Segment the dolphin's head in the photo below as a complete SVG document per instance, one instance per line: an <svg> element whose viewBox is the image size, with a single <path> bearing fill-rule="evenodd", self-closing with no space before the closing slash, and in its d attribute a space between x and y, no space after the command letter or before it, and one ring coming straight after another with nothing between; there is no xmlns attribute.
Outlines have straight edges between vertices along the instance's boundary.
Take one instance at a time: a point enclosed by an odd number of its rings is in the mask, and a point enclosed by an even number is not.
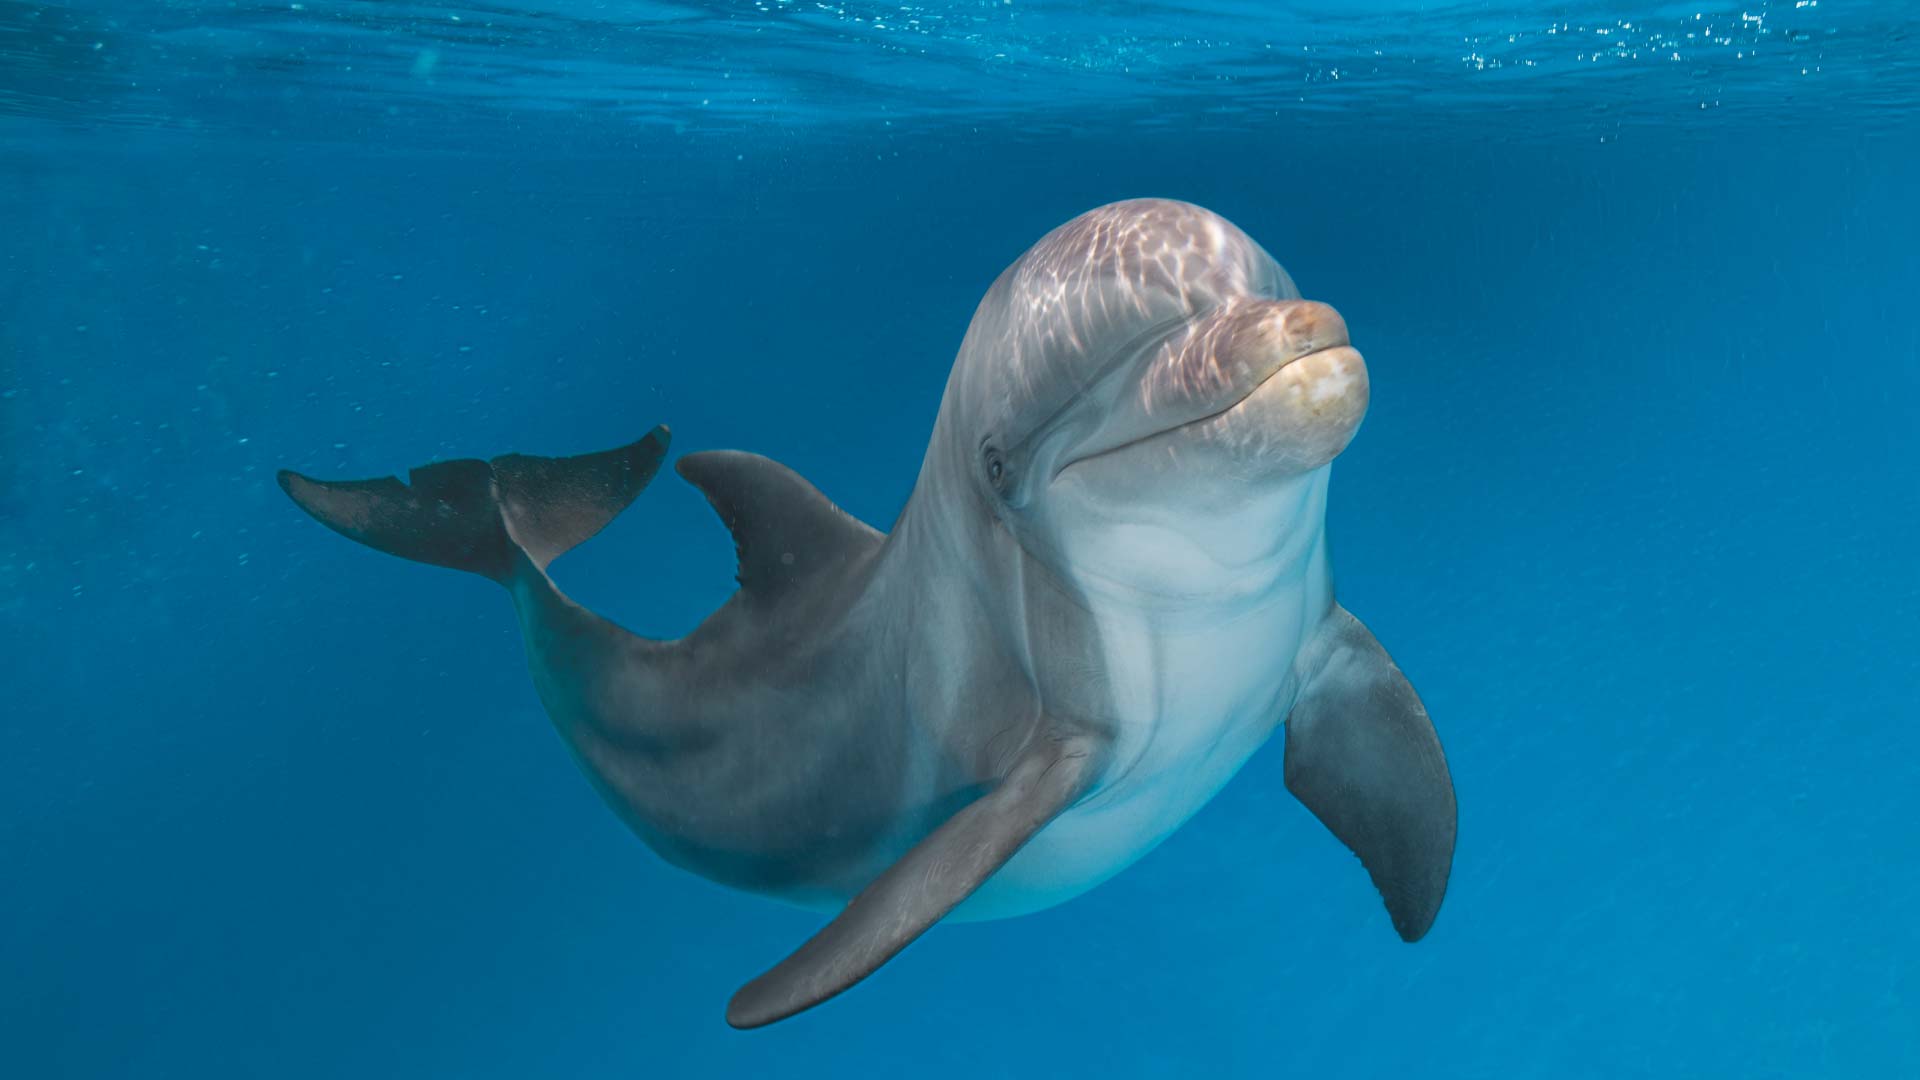
<svg viewBox="0 0 1920 1080"><path fill-rule="evenodd" d="M1285 272L1253 241L1219 216L1185 203L1139 199L1099 208L1052 232L1003 274L977 311L955 371L952 455L967 460L972 483L1025 550L1078 582L1160 602L1201 601L1257 588L1318 537L1326 466L1351 440L1369 403L1367 370L1340 316L1326 304L1302 300Z"/></svg>

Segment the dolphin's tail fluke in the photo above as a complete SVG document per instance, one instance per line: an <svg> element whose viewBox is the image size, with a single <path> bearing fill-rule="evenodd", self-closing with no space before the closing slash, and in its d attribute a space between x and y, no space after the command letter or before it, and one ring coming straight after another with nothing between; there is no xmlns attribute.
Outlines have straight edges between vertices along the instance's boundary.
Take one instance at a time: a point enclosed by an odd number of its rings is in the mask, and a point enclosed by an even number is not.
<svg viewBox="0 0 1920 1080"><path fill-rule="evenodd" d="M476 573L507 584L525 560L542 570L556 557L598 532L633 501L657 471L666 454L670 434L663 424L635 443L604 452L561 458L512 454L487 460L466 459L441 462L412 470L406 483L394 477L356 481L317 481L287 470L277 474L282 488L303 509L331 529L375 549L412 560Z"/></svg>

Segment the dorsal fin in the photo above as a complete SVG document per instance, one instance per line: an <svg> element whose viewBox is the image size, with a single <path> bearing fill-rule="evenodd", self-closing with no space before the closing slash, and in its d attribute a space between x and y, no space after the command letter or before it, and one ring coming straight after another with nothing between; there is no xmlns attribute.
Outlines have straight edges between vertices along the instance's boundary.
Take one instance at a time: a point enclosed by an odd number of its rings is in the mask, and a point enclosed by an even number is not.
<svg viewBox="0 0 1920 1080"><path fill-rule="evenodd" d="M803 477L775 461L756 454L725 450L694 453L679 458L676 468L683 477L702 491L735 538L738 561L738 580L743 592L761 600L772 599L796 583L872 550L882 542L884 535L838 508Z"/></svg>

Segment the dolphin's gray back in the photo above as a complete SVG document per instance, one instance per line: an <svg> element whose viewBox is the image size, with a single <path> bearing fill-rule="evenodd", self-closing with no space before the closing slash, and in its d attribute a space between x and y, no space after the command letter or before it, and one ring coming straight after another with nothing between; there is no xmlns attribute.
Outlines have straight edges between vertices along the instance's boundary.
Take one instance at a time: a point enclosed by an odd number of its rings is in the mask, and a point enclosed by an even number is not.
<svg viewBox="0 0 1920 1080"><path fill-rule="evenodd" d="M688 636L672 642L637 636L566 598L545 572L547 562L598 530L638 495L666 456L665 428L626 448L567 459L510 455L490 461L447 461L413 471L411 485L392 478L329 483L285 473L281 483L302 507L336 531L390 554L481 574L506 585L516 602L536 689L587 777L622 819L669 861L722 883L815 906L835 907L978 792L979 777L968 766L948 767L944 750L912 723L915 704L905 687L907 627L915 617L910 587L878 588L886 537L837 508L796 473L761 456L727 451L686 455L677 470L704 493L735 538L740 589Z"/></svg>
<svg viewBox="0 0 1920 1080"><path fill-rule="evenodd" d="M921 616L887 537L842 511L793 471L760 455L720 450L686 455L676 464L680 474L703 492L736 541L740 588L687 637L663 645L647 667L654 679L630 700L587 712L598 719L568 737L610 802L649 843L673 862L723 883L817 907L836 908L933 827L978 794L978 775L949 765L934 725L917 724L908 678L909 627ZM666 731L676 733L655 754L635 755L633 747Z"/></svg>

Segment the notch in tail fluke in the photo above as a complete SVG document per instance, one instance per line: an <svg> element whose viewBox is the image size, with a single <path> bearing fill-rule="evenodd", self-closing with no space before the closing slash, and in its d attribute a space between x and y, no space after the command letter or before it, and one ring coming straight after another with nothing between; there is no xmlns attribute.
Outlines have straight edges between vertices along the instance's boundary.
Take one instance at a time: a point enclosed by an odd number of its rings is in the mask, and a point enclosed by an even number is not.
<svg viewBox="0 0 1920 1080"><path fill-rule="evenodd" d="M520 552L542 571L556 557L598 532L633 501L657 472L666 455L671 433L663 424L635 443L603 452L560 458L513 454L487 460L465 459L440 462L412 470L406 483L394 477L355 481L317 481L290 471L278 472L279 484L300 507L329 528L370 547L402 558L476 573L504 583L515 574Z"/></svg>

